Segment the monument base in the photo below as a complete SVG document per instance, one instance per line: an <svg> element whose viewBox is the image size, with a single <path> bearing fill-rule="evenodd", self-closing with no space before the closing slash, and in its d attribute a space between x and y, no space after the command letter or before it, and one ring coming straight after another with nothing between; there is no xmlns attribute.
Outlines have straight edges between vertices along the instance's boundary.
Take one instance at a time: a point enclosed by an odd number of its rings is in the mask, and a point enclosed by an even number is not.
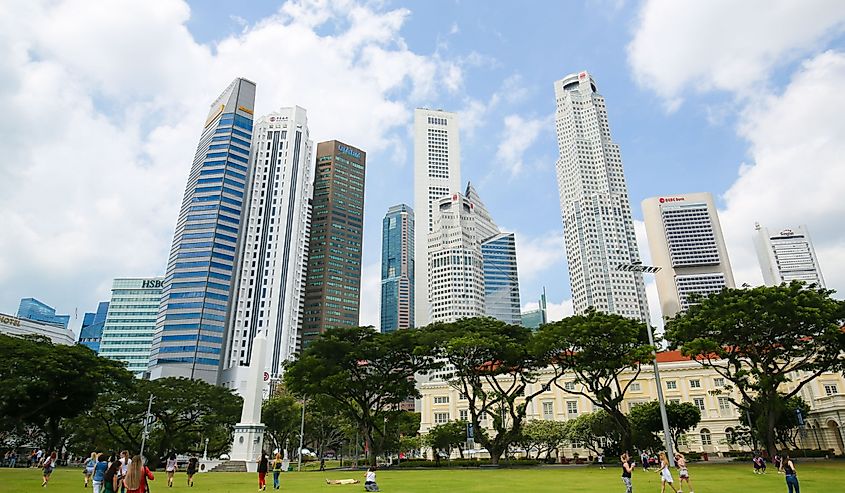
<svg viewBox="0 0 845 493"><path fill-rule="evenodd" d="M248 473L257 471L257 462L261 456L263 444L263 437L265 428L264 424L237 423L234 428L234 437L230 457L230 461L245 461Z"/></svg>

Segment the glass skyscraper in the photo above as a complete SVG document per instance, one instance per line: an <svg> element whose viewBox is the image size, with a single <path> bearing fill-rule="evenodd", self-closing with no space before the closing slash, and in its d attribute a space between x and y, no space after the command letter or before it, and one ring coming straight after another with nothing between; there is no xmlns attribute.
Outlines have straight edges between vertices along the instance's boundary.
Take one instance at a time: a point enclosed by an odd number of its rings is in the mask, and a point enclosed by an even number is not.
<svg viewBox="0 0 845 493"><path fill-rule="evenodd" d="M484 240L481 244L484 277L485 309L487 315L510 324L519 325L521 321L521 310L517 266L515 237L513 233L500 233Z"/></svg>
<svg viewBox="0 0 845 493"><path fill-rule="evenodd" d="M380 331L385 333L414 327L414 212L408 205L400 204L389 208L383 220L382 242L381 287Z"/></svg>
<svg viewBox="0 0 845 493"><path fill-rule="evenodd" d="M176 227L163 287L150 358L150 379L177 375L217 384L223 340L233 291L233 269L237 262L244 198L249 171L249 160L252 138L255 84L239 77L233 81L211 106L194 158Z"/></svg>
<svg viewBox="0 0 845 493"><path fill-rule="evenodd" d="M55 309L44 303L34 298L23 298L20 301L17 317L59 326L66 329L69 325L70 315L57 315Z"/></svg>
<svg viewBox="0 0 845 493"><path fill-rule="evenodd" d="M105 304L108 310L102 332L99 355L111 359L125 362L129 371L140 377L147 371L151 345L160 303L163 281L163 278L120 278L114 280L110 303L101 303L101 307Z"/></svg>
<svg viewBox="0 0 845 493"><path fill-rule="evenodd" d="M109 306L109 302L100 302L96 313L85 313L79 336L78 343L90 348L95 352L99 351L104 325L106 319Z"/></svg>
<svg viewBox="0 0 845 493"><path fill-rule="evenodd" d="M336 140L317 144L312 214L302 332L303 347L327 329L340 326L357 326L359 323L363 218L366 152Z"/></svg>

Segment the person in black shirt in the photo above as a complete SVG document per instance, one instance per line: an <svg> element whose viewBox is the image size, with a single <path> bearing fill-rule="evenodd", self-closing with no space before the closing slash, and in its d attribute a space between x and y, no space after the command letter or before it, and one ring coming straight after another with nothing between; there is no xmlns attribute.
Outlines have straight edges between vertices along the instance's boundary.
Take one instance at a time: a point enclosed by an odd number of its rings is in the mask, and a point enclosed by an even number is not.
<svg viewBox="0 0 845 493"><path fill-rule="evenodd" d="M262 451L261 457L258 460L258 468L257 466L259 489L261 491L266 490L266 474L268 471L268 459L266 453Z"/></svg>
<svg viewBox="0 0 845 493"><path fill-rule="evenodd" d="M627 452L622 454L621 458L622 473L621 478L626 487L626 493L632 493L632 473L635 467L635 462L630 459Z"/></svg>
<svg viewBox="0 0 845 493"><path fill-rule="evenodd" d="M193 477L197 471L198 461L197 457L190 457L186 470L188 481L188 485L192 487L194 483Z"/></svg>
<svg viewBox="0 0 845 493"><path fill-rule="evenodd" d="M794 464L788 452L782 461L782 467L785 477L789 493L796 493L800 493L800 489Z"/></svg>

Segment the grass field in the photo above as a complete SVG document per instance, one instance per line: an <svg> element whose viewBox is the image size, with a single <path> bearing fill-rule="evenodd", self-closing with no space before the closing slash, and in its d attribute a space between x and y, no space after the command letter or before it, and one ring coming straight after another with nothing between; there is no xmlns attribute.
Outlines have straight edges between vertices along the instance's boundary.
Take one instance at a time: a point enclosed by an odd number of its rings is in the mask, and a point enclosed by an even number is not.
<svg viewBox="0 0 845 493"><path fill-rule="evenodd" d="M625 493L618 467L602 470L584 467L542 468L487 470L398 470L378 472L378 481L381 491L395 493L445 492L450 493L511 493L518 492ZM787 492L784 477L771 470L766 476L752 474L750 465L731 464L711 465L694 463L690 469L695 493L726 493ZM40 488L40 469L0 469L0 493L27 493L41 490L56 493L84 492L82 478L80 469L56 469L47 488ZM257 491L257 475L252 473L215 473L197 474L194 488L187 488L184 473L178 473L173 488L167 488L164 474L156 475L157 480L151 483L151 493L162 493L166 491L224 493ZM796 463L802 493L824 493L845 492L845 461ZM325 485L325 478L337 479L350 478L363 479L363 472L329 471L323 473L315 472L287 473L282 475L282 491L287 493L324 492L347 493L364 491L363 485ZM659 475L637 469L634 474L634 493L660 493ZM272 491L272 478L268 474L268 491Z"/></svg>

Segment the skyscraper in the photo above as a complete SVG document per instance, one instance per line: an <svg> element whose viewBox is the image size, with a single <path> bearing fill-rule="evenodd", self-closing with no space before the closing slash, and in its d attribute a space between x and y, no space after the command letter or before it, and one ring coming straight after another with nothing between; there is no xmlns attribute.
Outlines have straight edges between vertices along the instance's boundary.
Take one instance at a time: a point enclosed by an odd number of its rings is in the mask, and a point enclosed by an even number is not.
<svg viewBox="0 0 845 493"><path fill-rule="evenodd" d="M521 309L517 265L515 237L513 233L499 233L482 241L481 248L483 266L485 301L485 311L487 315L510 324L521 325Z"/></svg>
<svg viewBox="0 0 845 493"><path fill-rule="evenodd" d="M404 203L389 208L383 220L382 237L381 290L380 331L386 333L414 327L414 211Z"/></svg>
<svg viewBox="0 0 845 493"><path fill-rule="evenodd" d="M91 349L95 352L99 352L103 332L109 306L109 302L100 302L97 309L96 313L85 313L78 340L78 343Z"/></svg>
<svg viewBox="0 0 845 493"><path fill-rule="evenodd" d="M545 290L544 288L539 301L537 309L527 310L522 313L522 325L529 328L538 329L543 324L548 323L547 306Z"/></svg>
<svg viewBox="0 0 845 493"><path fill-rule="evenodd" d="M302 309L309 236L309 220L313 173L312 148L306 110L298 106L284 108L259 118L256 124L246 206L246 220L242 234L240 259L236 269L236 287L224 349L220 384L244 394L247 382L248 368L252 358L253 341L259 331L267 331L264 362L267 371L274 379L280 375L283 364L295 356L300 346L299 328L302 322Z"/></svg>
<svg viewBox="0 0 845 493"><path fill-rule="evenodd" d="M127 369L140 378L147 372L153 336L156 325L164 278L160 277L151 278L118 278L113 281L111 298L102 332L99 355L111 359L126 362ZM164 342L192 340L188 336L177 334L164 334Z"/></svg>
<svg viewBox="0 0 845 493"><path fill-rule="evenodd" d="M476 234L476 215L473 203L460 193L454 193L435 202L433 230L428 236L428 255L431 322L449 322L468 317L486 316L483 261L480 240Z"/></svg>
<svg viewBox="0 0 845 493"><path fill-rule="evenodd" d="M237 260L247 178L250 174L249 160L252 137L255 83L239 78L234 80L212 104L202 132L191 169L175 231L165 278L150 358L150 378L181 376L217 384L224 335L227 325L230 302L234 295L233 271Z"/></svg>
<svg viewBox="0 0 845 493"><path fill-rule="evenodd" d="M58 326L67 329L70 319L70 315L57 315L55 309L48 305L34 298L21 298L17 314L18 318L26 319Z"/></svg>
<svg viewBox="0 0 845 493"><path fill-rule="evenodd" d="M366 152L336 140L318 143L311 227L312 231L310 244L302 335L304 347L328 328L342 326L358 326L359 322L364 194L366 163Z"/></svg>
<svg viewBox="0 0 845 493"><path fill-rule="evenodd" d="M621 264L634 264L640 261L619 147L611 138L605 101L598 91L594 80L586 71L569 75L555 82L556 108L556 130L560 156L556 165L568 265L575 313L579 314L591 307L601 311L639 319L646 323L649 319L642 273L620 271L617 267Z"/></svg>
<svg viewBox="0 0 845 493"><path fill-rule="evenodd" d="M765 284L771 286L795 280L817 285L824 288L825 284L812 241L806 226L801 225L796 228L785 228L775 233L771 232L766 228L756 224L756 233L754 239L757 254Z"/></svg>
<svg viewBox="0 0 845 493"><path fill-rule="evenodd" d="M707 295L735 286L727 250L721 229L717 211L711 193L693 193L687 194L648 198L642 202L643 213L653 265L661 268L656 275L656 282L663 317L671 317L690 306L689 294Z"/></svg>
<svg viewBox="0 0 845 493"><path fill-rule="evenodd" d="M461 187L460 170L460 151L458 121L457 114L438 110L416 109L414 116L414 184L415 238L414 321L417 326L427 325L430 321L429 290L430 276L428 260L428 235L433 230L434 218L434 211L440 199L459 192Z"/></svg>

